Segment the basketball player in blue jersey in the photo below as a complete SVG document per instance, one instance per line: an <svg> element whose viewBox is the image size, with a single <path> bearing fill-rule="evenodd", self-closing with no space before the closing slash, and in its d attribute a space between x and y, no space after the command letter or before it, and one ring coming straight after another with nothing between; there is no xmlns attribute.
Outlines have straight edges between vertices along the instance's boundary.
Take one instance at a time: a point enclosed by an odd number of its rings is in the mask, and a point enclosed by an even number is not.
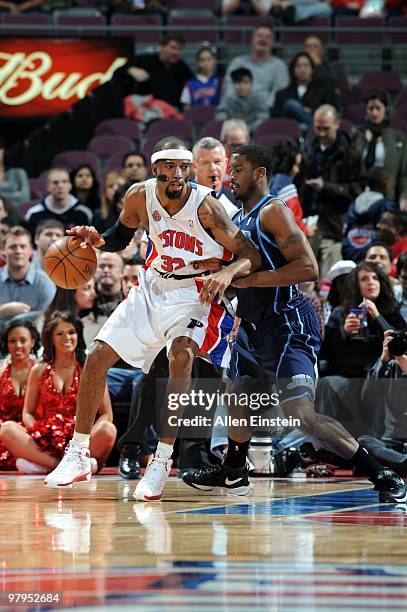
<svg viewBox="0 0 407 612"><path fill-rule="evenodd" d="M271 172L271 157L267 150L257 145L245 145L236 150L231 161L231 184L235 197L242 202L243 208L234 219L243 234L257 249L262 259L262 264L258 271L232 282L238 297L237 313L242 321L233 350L231 373L237 393L258 390L261 382L275 380L279 395L279 403L284 416L300 419L302 431L317 438L323 445L347 459L369 476L379 494L380 502L402 502L407 500L407 492L402 479L379 463L334 419L317 414L314 409L314 397L316 381L317 355L320 345L319 325L311 305L299 292L297 283L318 280L318 269L316 260L304 234L297 225L291 212L284 202L270 195L268 189ZM242 425L245 418L250 425L250 409L239 402L239 406L228 407L233 416L240 417L238 426L228 428L229 443L225 463L221 466L186 473L183 477L184 483L201 490L210 490L219 487L236 495L247 495L251 489L246 461L251 429ZM206 282L206 295L201 295L201 299L212 299L217 285ZM254 379L260 369L264 374L264 380Z"/></svg>

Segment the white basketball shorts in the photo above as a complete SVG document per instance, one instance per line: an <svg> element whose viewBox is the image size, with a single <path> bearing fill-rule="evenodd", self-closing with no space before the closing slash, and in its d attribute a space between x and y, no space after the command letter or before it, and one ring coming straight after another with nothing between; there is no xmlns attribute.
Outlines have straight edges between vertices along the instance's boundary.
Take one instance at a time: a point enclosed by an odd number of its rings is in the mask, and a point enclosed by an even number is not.
<svg viewBox="0 0 407 612"><path fill-rule="evenodd" d="M131 288L127 298L121 302L100 330L95 339L106 343L113 348L123 360L135 367L141 368L147 373L158 353L166 346L168 353L175 338L183 336L190 338L201 346L205 337L210 309L210 304L200 305L199 300L199 292L194 279L177 280L161 278L158 274L150 269L142 269L139 275L139 285Z"/></svg>

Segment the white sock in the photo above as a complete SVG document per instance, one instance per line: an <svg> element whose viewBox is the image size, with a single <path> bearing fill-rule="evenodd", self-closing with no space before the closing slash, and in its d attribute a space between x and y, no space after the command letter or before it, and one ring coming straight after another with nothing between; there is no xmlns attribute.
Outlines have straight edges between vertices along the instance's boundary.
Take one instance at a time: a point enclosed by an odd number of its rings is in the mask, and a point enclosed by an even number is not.
<svg viewBox="0 0 407 612"><path fill-rule="evenodd" d="M166 459L171 458L173 451L173 445L168 444L160 442L158 442L156 453L156 456L158 456Z"/></svg>
<svg viewBox="0 0 407 612"><path fill-rule="evenodd" d="M78 444L81 446L88 448L89 446L90 440L90 436L89 434L85 434L74 431L73 440Z"/></svg>

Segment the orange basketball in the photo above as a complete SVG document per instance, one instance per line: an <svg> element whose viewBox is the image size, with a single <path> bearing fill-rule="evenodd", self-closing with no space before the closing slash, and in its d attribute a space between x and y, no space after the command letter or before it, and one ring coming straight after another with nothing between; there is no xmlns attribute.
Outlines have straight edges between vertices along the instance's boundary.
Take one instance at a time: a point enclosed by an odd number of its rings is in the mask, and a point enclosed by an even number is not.
<svg viewBox="0 0 407 612"><path fill-rule="evenodd" d="M77 289L92 278L95 272L97 264L96 255L94 250L88 243L86 248L81 248L82 239L76 236L66 236L53 242L49 247L44 258L44 269L55 284L62 288L69 289Z"/></svg>

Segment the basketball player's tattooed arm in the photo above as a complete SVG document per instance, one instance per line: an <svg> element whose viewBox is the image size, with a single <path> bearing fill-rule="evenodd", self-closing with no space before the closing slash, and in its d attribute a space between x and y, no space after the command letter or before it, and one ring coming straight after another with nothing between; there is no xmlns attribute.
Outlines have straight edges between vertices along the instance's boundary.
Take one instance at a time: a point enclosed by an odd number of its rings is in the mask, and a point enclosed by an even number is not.
<svg viewBox="0 0 407 612"><path fill-rule="evenodd" d="M145 223L148 223L145 202L145 192L144 183L139 183L131 187L126 193L124 201L124 206L120 214L117 222L102 235L92 226L76 226L67 231L68 234L80 236L84 241L81 246L86 246L86 243L90 243L93 247L110 252L115 252L120 251L127 247L134 235L135 230L140 226L147 227Z"/></svg>
<svg viewBox="0 0 407 612"><path fill-rule="evenodd" d="M267 270L255 273L233 282L233 286L241 288L250 287L282 287L303 282L315 281L318 277L318 266L312 250L304 234L295 222L292 212L277 201L273 201L260 212L260 221L261 227L265 234L271 233L279 249L288 263L275 270Z"/></svg>
<svg viewBox="0 0 407 612"><path fill-rule="evenodd" d="M245 238L237 226L231 221L222 205L212 196L207 196L198 210L198 216L203 227L211 232L216 241L232 253L237 256L237 260L218 271L203 278L203 286L200 293L200 303L211 302L217 293L221 300L224 293L234 278L248 275L261 265L261 258L257 251Z"/></svg>

